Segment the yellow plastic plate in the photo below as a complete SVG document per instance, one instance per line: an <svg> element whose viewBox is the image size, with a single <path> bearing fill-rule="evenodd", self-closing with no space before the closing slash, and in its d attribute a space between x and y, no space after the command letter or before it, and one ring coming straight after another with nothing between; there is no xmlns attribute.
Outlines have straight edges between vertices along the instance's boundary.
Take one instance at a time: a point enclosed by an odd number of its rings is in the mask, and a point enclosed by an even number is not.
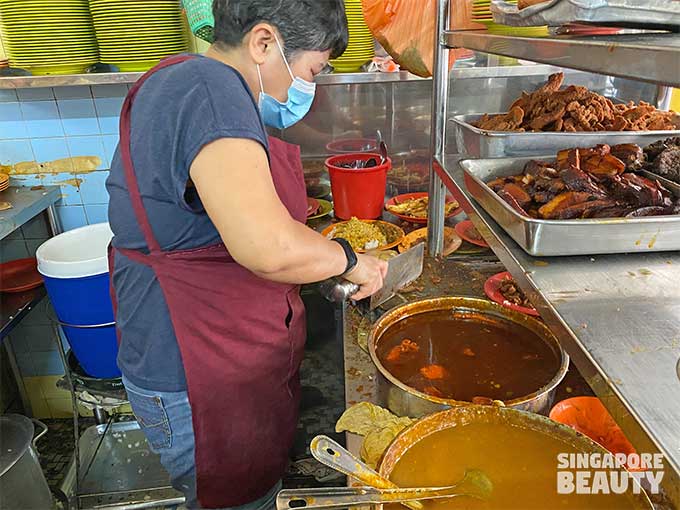
<svg viewBox="0 0 680 510"><path fill-rule="evenodd" d="M130 44L126 45L118 43L116 44L100 44L99 48L100 52L104 53L112 50L130 53L144 53L171 50L175 50L180 51L186 49L188 45L185 41L181 43L171 44L157 44L149 43L148 45L136 44Z"/></svg>
<svg viewBox="0 0 680 510"><path fill-rule="evenodd" d="M84 65L80 64L76 65L52 66L53 65L41 66L36 66L29 68L25 68L35 75L50 75L73 74L80 74L84 73L86 69L96 62Z"/></svg>
<svg viewBox="0 0 680 510"><path fill-rule="evenodd" d="M37 20L57 16L61 16L69 18L77 19L89 17L90 12L87 8L75 10L76 9L64 9L44 7L33 7L29 9L11 10L0 6L0 14L4 20L19 18L24 19L37 19ZM37 9L40 12L33 12Z"/></svg>
<svg viewBox="0 0 680 510"><path fill-rule="evenodd" d="M110 62L111 65L115 65L119 68L121 72L143 72L147 71L153 67L160 62L160 59L156 59L154 60L134 62Z"/></svg>
<svg viewBox="0 0 680 510"><path fill-rule="evenodd" d="M100 61L99 57L88 56L86 57L77 57L65 59L58 58L58 59L53 58L33 59L14 59L10 58L10 63L12 67L22 67L42 65L42 66L49 65L54 65L54 61L64 64L70 64L74 65L78 64L85 65L89 65Z"/></svg>

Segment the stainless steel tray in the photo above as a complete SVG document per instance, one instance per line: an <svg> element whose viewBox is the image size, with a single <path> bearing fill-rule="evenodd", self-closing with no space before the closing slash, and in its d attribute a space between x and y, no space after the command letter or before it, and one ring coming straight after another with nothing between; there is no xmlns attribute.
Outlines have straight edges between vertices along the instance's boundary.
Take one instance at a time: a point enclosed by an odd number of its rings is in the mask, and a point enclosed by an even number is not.
<svg viewBox="0 0 680 510"><path fill-rule="evenodd" d="M575 220L542 220L529 218L518 213L489 188L485 183L495 178L522 173L525 163L533 159L553 160L554 155L532 157L465 160L459 162L465 173L465 186L470 194L529 255L537 256L587 255L638 252L648 252L680 250L680 216L666 216L643 218L587 219Z"/></svg>
<svg viewBox="0 0 680 510"><path fill-rule="evenodd" d="M144 435L136 421L128 421L90 426L80 437L81 482L79 486L78 503L80 509L109 508L164 508L184 503L184 496L171 486L168 474L161 465L159 456L151 451ZM75 465L73 459L60 489L71 498L75 498Z"/></svg>
<svg viewBox="0 0 680 510"><path fill-rule="evenodd" d="M680 6L677 0L599 0L595 2L591 0L552 0L519 10L516 4L511 4L501 0L492 0L491 9L495 23L514 26L557 26L572 23L602 23L619 25L629 27L667 27L680 25Z"/></svg>
<svg viewBox="0 0 680 510"><path fill-rule="evenodd" d="M614 131L565 133L561 132L518 132L488 131L474 127L471 123L481 118L482 114L455 115L450 119L455 125L455 133L458 150L472 157L490 158L497 157L519 157L543 153L555 153L560 150L577 147L591 147L598 144L606 143L612 145L624 143L634 143L644 146L665 138L675 136L680 136L680 130L660 131Z"/></svg>

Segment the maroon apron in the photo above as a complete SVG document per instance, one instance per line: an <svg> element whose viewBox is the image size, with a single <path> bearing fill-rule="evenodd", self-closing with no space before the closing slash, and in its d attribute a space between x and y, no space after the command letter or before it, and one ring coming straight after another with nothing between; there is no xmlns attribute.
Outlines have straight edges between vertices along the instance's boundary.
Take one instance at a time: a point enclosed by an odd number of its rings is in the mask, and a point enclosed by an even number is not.
<svg viewBox="0 0 680 510"><path fill-rule="evenodd" d="M141 78L129 92L122 110L120 122L120 148L126 181L135 214L150 253L124 249L113 249L134 261L152 268L163 291L179 346L186 376L195 437L195 457L198 499L205 508L231 507L251 502L265 495L284 474L297 423L300 390L299 371L306 335L304 306L299 294L299 286L276 283L262 279L234 261L223 244L189 250L163 251L156 240L140 195L130 150L130 124L132 103L141 86L154 72L193 57L181 56L165 60ZM296 221L305 222L307 205L299 148L270 137L270 164L272 177L280 199Z"/></svg>

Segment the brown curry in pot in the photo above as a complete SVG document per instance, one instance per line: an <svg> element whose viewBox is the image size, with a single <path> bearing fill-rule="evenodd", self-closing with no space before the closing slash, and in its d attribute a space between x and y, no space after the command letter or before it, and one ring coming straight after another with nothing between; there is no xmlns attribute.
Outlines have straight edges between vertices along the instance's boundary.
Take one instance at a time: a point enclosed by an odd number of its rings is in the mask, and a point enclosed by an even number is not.
<svg viewBox="0 0 680 510"><path fill-rule="evenodd" d="M549 383L559 369L560 360L550 345L526 327L505 319L467 311L438 310L418 314L404 319L390 327L381 338L377 346L378 357L386 369L396 378L416 390L436 397L461 401L472 401L477 397L499 400L511 400L531 394Z"/></svg>

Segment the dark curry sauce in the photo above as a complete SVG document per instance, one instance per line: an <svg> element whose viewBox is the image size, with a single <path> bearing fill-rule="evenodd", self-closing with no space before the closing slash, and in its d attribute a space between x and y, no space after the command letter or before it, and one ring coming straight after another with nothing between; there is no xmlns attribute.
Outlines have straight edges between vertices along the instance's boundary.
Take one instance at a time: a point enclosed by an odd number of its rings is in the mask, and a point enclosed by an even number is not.
<svg viewBox="0 0 680 510"><path fill-rule="evenodd" d="M511 400L531 394L547 384L559 370L560 362L553 348L528 328L504 319L470 312L455 312L448 309L418 314L405 319L390 327L380 339L377 346L378 357L387 370L395 377L407 385L427 394L442 398L463 401L472 401L476 396L499 400Z"/></svg>

